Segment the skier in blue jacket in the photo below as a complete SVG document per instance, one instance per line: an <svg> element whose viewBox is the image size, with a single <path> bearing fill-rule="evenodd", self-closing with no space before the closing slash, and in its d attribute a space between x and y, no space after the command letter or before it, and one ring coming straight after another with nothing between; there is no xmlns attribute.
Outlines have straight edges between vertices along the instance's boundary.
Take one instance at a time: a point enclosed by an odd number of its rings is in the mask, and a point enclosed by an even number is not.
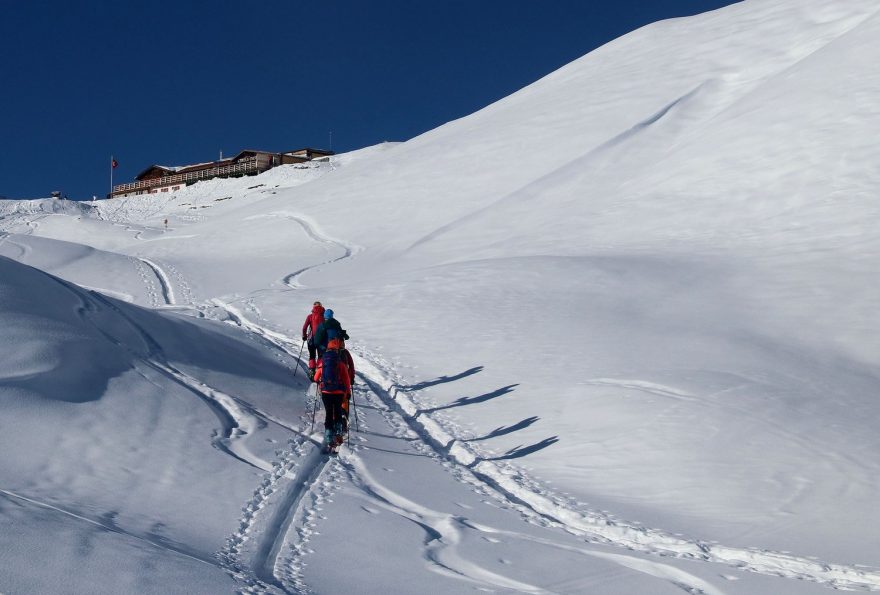
<svg viewBox="0 0 880 595"><path fill-rule="evenodd" d="M326 351L329 340L336 338L348 339L347 333L344 330L338 320L334 318L334 313L332 309L326 309L324 312L324 320L314 334L314 342L320 357Z"/></svg>

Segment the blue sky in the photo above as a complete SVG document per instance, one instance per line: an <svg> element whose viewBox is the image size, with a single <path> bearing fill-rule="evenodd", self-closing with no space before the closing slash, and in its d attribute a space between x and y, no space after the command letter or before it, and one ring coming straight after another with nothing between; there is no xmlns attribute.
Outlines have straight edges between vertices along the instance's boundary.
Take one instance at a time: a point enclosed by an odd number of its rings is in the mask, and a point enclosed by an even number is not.
<svg viewBox="0 0 880 595"><path fill-rule="evenodd" d="M316 1L284 0L244 1L90 1L0 0L0 103L0 197L37 199L59 189L76 200L108 193L110 154L119 160L113 183L128 181L150 164L177 165L207 161L247 148L280 151L304 147L328 148L330 130L334 150L342 152L389 140L405 140L492 103L624 33L654 21L715 9L733 3L725 0L558 0Z"/></svg>

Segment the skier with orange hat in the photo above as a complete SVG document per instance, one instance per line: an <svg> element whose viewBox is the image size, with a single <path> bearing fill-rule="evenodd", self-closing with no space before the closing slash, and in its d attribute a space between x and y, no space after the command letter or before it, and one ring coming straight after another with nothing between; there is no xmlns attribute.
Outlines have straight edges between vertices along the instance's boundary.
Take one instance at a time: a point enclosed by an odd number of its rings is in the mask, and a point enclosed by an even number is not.
<svg viewBox="0 0 880 595"><path fill-rule="evenodd" d="M342 444L347 420L347 410L343 406L350 396L352 383L351 378L351 372L345 362L345 357L341 352L341 340L335 338L328 341L327 347L318 363L314 378L319 390L325 410L324 434L323 447L326 454L335 453L338 446Z"/></svg>

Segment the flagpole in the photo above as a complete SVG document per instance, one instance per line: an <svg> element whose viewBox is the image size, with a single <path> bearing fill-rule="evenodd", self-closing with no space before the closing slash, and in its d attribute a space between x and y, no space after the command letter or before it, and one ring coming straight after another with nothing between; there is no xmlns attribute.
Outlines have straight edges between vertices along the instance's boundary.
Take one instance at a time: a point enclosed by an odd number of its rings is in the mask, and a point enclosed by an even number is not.
<svg viewBox="0 0 880 595"><path fill-rule="evenodd" d="M113 155L111 155L110 166L110 192L108 196L108 198L112 198L113 186L113 165L114 159Z"/></svg>

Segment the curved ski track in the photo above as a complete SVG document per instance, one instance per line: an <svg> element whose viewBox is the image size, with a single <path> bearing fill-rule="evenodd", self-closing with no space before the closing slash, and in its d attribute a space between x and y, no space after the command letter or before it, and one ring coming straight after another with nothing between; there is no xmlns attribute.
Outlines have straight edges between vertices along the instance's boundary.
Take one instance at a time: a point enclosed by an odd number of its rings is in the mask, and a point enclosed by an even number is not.
<svg viewBox="0 0 880 595"><path fill-rule="evenodd" d="M80 298L82 315L103 335L110 341L131 354L135 360L143 363L191 392L204 401L215 414L221 423L221 429L212 441L213 446L236 458L257 468L265 470L270 468L270 464L251 454L243 442L261 422L248 404L207 385L177 368L168 362L160 344L150 333L114 304L98 292L80 293L85 290L74 289L65 284L61 284ZM140 338L148 353L143 354L133 347L104 330L93 316L100 311L102 306L123 320Z"/></svg>
<svg viewBox="0 0 880 595"><path fill-rule="evenodd" d="M294 215L285 214L285 217L298 223L309 237L315 241L320 243L329 244L340 248L344 251L341 256L313 265L298 270L288 275L283 278L283 283L294 290L303 287L296 281L299 276L308 271L349 258L355 254L358 250L357 248L339 241L331 239L320 234L309 222L302 218Z"/></svg>
<svg viewBox="0 0 880 595"><path fill-rule="evenodd" d="M152 270L159 282L164 300L166 305L173 305L176 303L172 286L167 274L165 272L158 264L148 259L141 257L137 257L138 260Z"/></svg>

